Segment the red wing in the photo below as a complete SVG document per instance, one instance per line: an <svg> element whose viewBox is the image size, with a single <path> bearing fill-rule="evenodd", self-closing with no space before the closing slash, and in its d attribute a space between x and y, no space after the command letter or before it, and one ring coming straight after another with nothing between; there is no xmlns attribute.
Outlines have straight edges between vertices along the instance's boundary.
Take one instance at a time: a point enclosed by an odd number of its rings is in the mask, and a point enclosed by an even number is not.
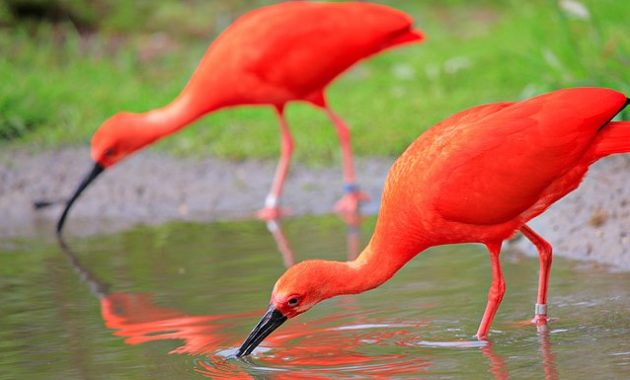
<svg viewBox="0 0 630 380"><path fill-rule="evenodd" d="M625 101L625 96L612 90L596 89L569 89L544 95L506 107L477 121L461 119L456 127L451 126L450 143L446 146L434 166L435 196L435 207L442 216L450 220L471 224L496 224L506 222L518 216L537 202L547 187L560 178L578 163L592 143L600 127L616 114Z"/></svg>
<svg viewBox="0 0 630 380"><path fill-rule="evenodd" d="M514 104L513 102L503 102L478 106L455 114L444 120L428 130L415 140L395 162L388 174L382 198L381 213L393 213L392 219L400 219L403 214L414 220L413 210L418 206L424 204L420 199L432 198L431 194L439 194L441 190L438 183L441 173L439 163L444 161L451 154L451 149L457 140L461 141L457 136L469 125Z"/></svg>
<svg viewBox="0 0 630 380"><path fill-rule="evenodd" d="M389 42L411 27L411 19L401 12L388 8L371 4L351 4L305 3L303 8L296 9L295 14L288 14L279 21L282 25L265 31L265 42L268 46L261 50L262 54L258 59L251 61L249 68L267 83L285 86L299 95L305 95L320 89L353 64L385 48Z"/></svg>
<svg viewBox="0 0 630 380"><path fill-rule="evenodd" d="M328 3L290 2L261 8L248 14L237 21L217 39L208 53L208 60L216 61L216 67L224 66L229 75L235 72L242 78L242 74L250 74L263 83L280 88L299 96L304 96L321 89L338 75L356 62L390 46L392 42L405 37L405 33L410 31L412 19L403 12L382 5L366 3Z"/></svg>

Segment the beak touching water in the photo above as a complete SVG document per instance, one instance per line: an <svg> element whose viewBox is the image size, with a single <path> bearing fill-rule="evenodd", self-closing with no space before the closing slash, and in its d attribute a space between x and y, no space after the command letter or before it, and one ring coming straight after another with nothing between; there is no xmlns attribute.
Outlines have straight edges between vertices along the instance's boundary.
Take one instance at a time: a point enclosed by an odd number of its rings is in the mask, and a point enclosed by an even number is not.
<svg viewBox="0 0 630 380"><path fill-rule="evenodd" d="M72 196L67 202L62 214L58 221L56 229L57 235L61 235L61 234L66 218L71 207L76 200L92 181L96 178L104 171L104 167L97 162L95 162L92 169L83 179Z"/></svg>
<svg viewBox="0 0 630 380"><path fill-rule="evenodd" d="M260 321L252 331L237 352L236 357L240 357L249 355L264 339L287 320L288 318L284 315L272 305L270 305L267 311Z"/></svg>

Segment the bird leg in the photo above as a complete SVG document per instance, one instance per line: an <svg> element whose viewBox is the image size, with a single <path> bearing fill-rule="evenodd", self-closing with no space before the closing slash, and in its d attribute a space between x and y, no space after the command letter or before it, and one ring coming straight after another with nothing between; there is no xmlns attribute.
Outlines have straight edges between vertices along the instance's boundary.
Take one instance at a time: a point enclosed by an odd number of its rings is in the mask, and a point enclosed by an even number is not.
<svg viewBox="0 0 630 380"><path fill-rule="evenodd" d="M537 302L535 306L535 315L531 322L539 326L545 325L548 319L547 314L547 293L550 270L552 262L552 246L545 240L535 232L528 225L523 225L520 229L524 236L530 240L537 248L539 255L539 263L540 267L539 276L539 283L538 287Z"/></svg>
<svg viewBox="0 0 630 380"><path fill-rule="evenodd" d="M501 268L499 256L501 247L501 243L487 244L490 256L492 269L492 283L489 289L487 305L478 330L476 336L479 339L486 339L494 317L504 296L505 290L505 283Z"/></svg>
<svg viewBox="0 0 630 380"><path fill-rule="evenodd" d="M356 182L356 178L353 166L351 143L351 137L349 129L343 120L327 106L323 106L326 112L336 129L340 144L342 155L344 183L344 191L345 195L335 204L335 210L340 213L357 212L360 202L369 200L369 196L365 193L360 191L359 187Z"/></svg>
<svg viewBox="0 0 630 380"><path fill-rule="evenodd" d="M264 220L270 220L279 218L283 213L279 206L279 202L288 172L292 155L294 148L294 141L289 129L288 124L284 115L283 108L277 106L276 111L279 120L281 136L281 155L270 191L265 200L265 207L257 212L257 216Z"/></svg>

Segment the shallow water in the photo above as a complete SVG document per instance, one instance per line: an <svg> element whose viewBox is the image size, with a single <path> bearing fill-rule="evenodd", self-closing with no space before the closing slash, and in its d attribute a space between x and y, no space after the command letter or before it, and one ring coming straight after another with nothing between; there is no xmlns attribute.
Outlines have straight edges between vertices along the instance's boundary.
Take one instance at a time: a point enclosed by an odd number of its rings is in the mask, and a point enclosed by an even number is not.
<svg viewBox="0 0 630 380"><path fill-rule="evenodd" d="M536 290L537 260L507 251L502 256L508 289L491 331L492 343L483 345L472 339L484 307L490 275L488 256L480 246L456 246L433 249L417 257L384 286L362 295L339 297L325 302L279 328L245 361L230 357L264 312L272 285L287 264L309 258L345 259L367 241L375 220L367 219L358 231L332 216L291 219L269 229L257 221L204 224L175 223L157 227L140 227L119 234L81 239L70 238L65 251L52 240L0 241L0 378L180 379L185 378L246 378L269 379L390 377L394 378L465 379L557 379L630 378L630 274L614 273L587 264L555 259L551 280L550 313L553 319L547 332L536 333L536 328L523 322L531 317Z"/></svg>

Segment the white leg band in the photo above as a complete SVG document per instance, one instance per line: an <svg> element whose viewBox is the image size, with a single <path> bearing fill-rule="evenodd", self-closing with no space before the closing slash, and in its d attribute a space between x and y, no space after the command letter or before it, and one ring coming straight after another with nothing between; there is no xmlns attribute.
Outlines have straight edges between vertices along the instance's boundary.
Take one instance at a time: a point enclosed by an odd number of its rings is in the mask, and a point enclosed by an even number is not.
<svg viewBox="0 0 630 380"><path fill-rule="evenodd" d="M273 208L277 207L278 201L277 197L274 196L270 194L270 195L267 196L265 200L265 207L269 208Z"/></svg>
<svg viewBox="0 0 630 380"><path fill-rule="evenodd" d="M547 315L547 305L545 304L540 304L536 303L535 306L535 315Z"/></svg>

